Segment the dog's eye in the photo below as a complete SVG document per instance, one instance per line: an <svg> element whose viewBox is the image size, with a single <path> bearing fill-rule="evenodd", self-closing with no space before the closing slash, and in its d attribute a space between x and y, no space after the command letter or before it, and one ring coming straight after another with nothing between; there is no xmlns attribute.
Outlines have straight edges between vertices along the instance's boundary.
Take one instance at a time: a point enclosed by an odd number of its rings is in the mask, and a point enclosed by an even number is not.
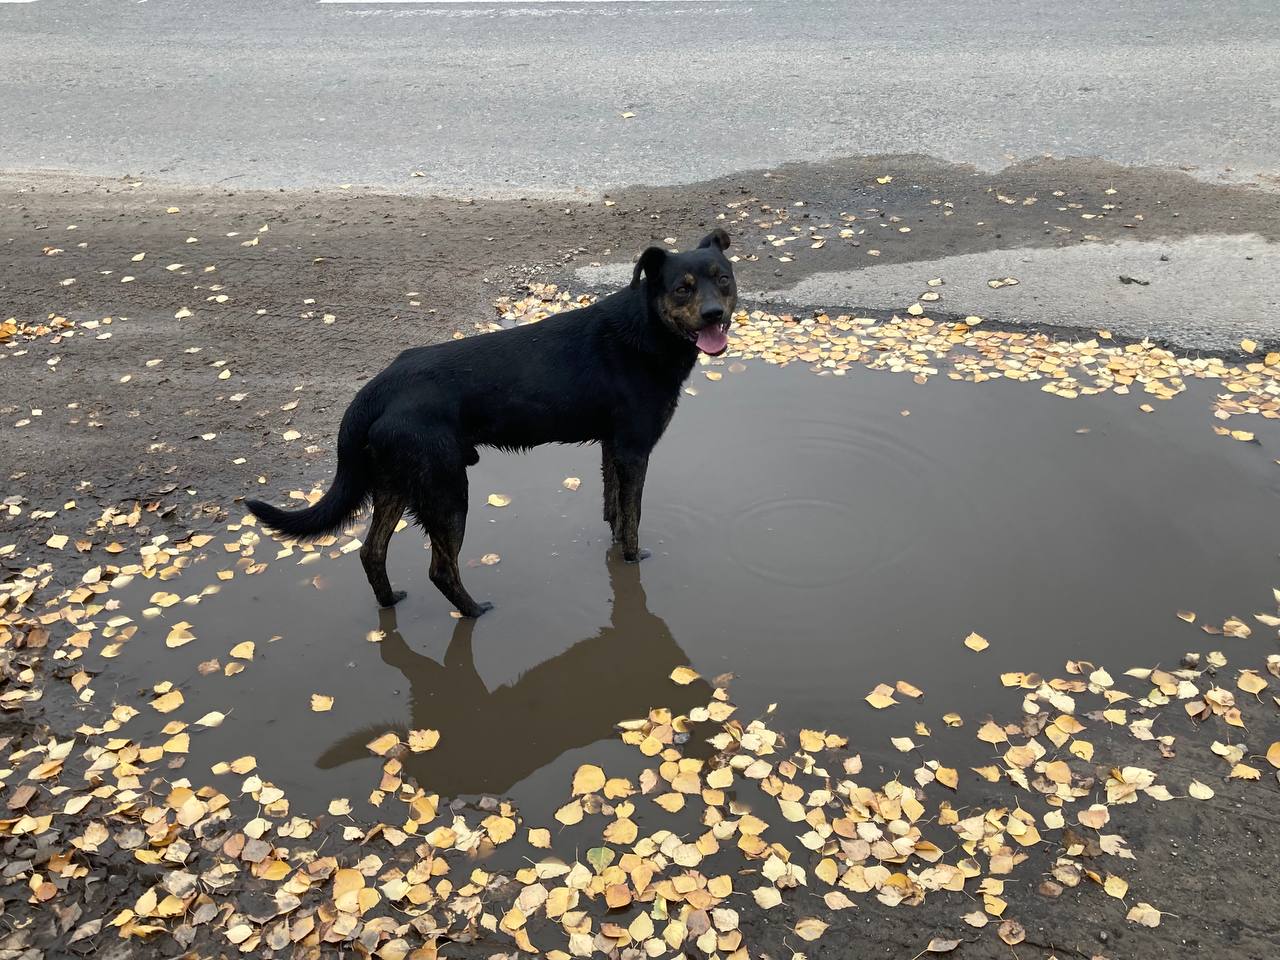
<svg viewBox="0 0 1280 960"><path fill-rule="evenodd" d="M679 298L685 298L689 296L691 292L689 287L683 285L676 288L675 295Z"/></svg>
<svg viewBox="0 0 1280 960"><path fill-rule="evenodd" d="M721 289L728 289L731 284L730 278L726 275L721 275L718 279L718 284Z"/></svg>

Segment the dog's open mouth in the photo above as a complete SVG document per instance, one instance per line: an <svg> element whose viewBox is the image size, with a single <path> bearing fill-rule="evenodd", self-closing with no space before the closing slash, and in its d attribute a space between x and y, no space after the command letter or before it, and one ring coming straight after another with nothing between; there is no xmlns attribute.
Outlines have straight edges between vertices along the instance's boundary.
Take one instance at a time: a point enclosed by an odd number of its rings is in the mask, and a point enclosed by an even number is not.
<svg viewBox="0 0 1280 960"><path fill-rule="evenodd" d="M696 335L688 334L702 352L712 356L717 356L726 350L728 343L727 336L730 324L726 321L719 324L715 324L702 328Z"/></svg>

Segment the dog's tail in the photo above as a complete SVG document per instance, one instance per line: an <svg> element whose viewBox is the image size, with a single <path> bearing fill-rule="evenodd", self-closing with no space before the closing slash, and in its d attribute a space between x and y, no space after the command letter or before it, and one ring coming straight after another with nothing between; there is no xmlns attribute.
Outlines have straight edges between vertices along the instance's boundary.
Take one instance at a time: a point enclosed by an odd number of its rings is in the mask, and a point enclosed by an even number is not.
<svg viewBox="0 0 1280 960"><path fill-rule="evenodd" d="M284 510L258 500L246 501L247 508L271 530L290 538L303 540L315 538L334 533L365 505L369 492L363 453L365 425L355 423L352 418L344 418L339 433L337 471L332 485L316 503L306 508L294 511Z"/></svg>

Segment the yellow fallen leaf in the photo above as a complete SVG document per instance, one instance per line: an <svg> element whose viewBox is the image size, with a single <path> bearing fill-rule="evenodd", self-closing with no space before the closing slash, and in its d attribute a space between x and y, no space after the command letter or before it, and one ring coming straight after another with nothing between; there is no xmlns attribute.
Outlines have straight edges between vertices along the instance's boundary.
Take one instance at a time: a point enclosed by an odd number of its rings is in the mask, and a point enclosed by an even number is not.
<svg viewBox="0 0 1280 960"><path fill-rule="evenodd" d="M762 886L753 890L752 893L757 905L764 909L769 909L778 905L783 901L780 893L777 888L773 887Z"/></svg>
<svg viewBox="0 0 1280 960"><path fill-rule="evenodd" d="M362 889L365 885L365 879L359 871L351 868L343 868L335 872L333 879L333 889L335 900L346 894Z"/></svg>
<svg viewBox="0 0 1280 960"><path fill-rule="evenodd" d="M151 705L157 712L164 713L170 712L182 705L184 701L182 693L177 690L171 690L152 701Z"/></svg>
<svg viewBox="0 0 1280 960"><path fill-rule="evenodd" d="M230 656L246 660L253 660L254 656L255 646L254 642L250 641L243 641L233 647L230 651Z"/></svg>
<svg viewBox="0 0 1280 960"><path fill-rule="evenodd" d="M1211 799L1216 795L1214 790L1198 780L1192 780L1188 789L1188 793L1192 798L1200 800L1207 800ZM1275 745L1280 747L1280 744Z"/></svg>
<svg viewBox="0 0 1280 960"><path fill-rule="evenodd" d="M574 776L571 791L573 796L579 796L590 793L595 793L602 789L606 781L605 775L602 769L598 766L590 764L584 764L578 768Z"/></svg>
<svg viewBox="0 0 1280 960"><path fill-rule="evenodd" d="M1266 689L1268 685L1266 680L1251 670L1245 670L1240 673L1237 683L1238 688L1247 693L1255 695Z"/></svg>
<svg viewBox="0 0 1280 960"><path fill-rule="evenodd" d="M430 729L409 730L409 738L408 743L410 751L415 753L424 752L434 749L440 739L440 734L438 730Z"/></svg>
<svg viewBox="0 0 1280 960"><path fill-rule="evenodd" d="M585 813L579 800L574 800L569 803L561 807L555 814L555 819L566 826L570 826L580 823Z"/></svg>
<svg viewBox="0 0 1280 960"><path fill-rule="evenodd" d="M698 679L700 675L690 667L686 666L679 666L674 669L670 675L670 679L677 684L682 685L687 685Z"/></svg>
<svg viewBox="0 0 1280 960"><path fill-rule="evenodd" d="M566 478L562 481L562 485L566 490L575 491L579 489L581 482L581 478L571 476Z"/></svg>
<svg viewBox="0 0 1280 960"><path fill-rule="evenodd" d="M399 744L399 737L393 732L387 732L371 741L366 745L368 749L376 755L383 756Z"/></svg>
<svg viewBox="0 0 1280 960"><path fill-rule="evenodd" d="M329 814L335 816L345 816L351 814L352 808L349 799L345 798L337 798L329 802L328 809Z"/></svg>
<svg viewBox="0 0 1280 960"><path fill-rule="evenodd" d="M172 626L166 638L165 645L169 648L178 648L190 642L195 639L195 635L189 631L192 625L186 621L180 621Z"/></svg>
<svg viewBox="0 0 1280 960"><path fill-rule="evenodd" d="M1275 768L1280 769L1280 741L1272 743L1268 749L1266 756L1267 761Z"/></svg>
<svg viewBox="0 0 1280 960"><path fill-rule="evenodd" d="M331 710L334 702L334 697L326 695L316 694L312 694L310 700L310 707L313 712L327 712Z"/></svg>
<svg viewBox="0 0 1280 960"><path fill-rule="evenodd" d="M1257 343L1253 339L1245 338L1240 341L1240 345L1242 350L1247 353L1252 353L1256 351L1257 347Z"/></svg>
<svg viewBox="0 0 1280 960"><path fill-rule="evenodd" d="M1104 889L1107 894L1118 899L1123 899L1128 891L1129 884L1122 878L1111 874L1107 874L1104 884Z"/></svg>
<svg viewBox="0 0 1280 960"><path fill-rule="evenodd" d="M815 917L808 917L798 920L794 928L795 933L806 941L814 941L820 938L828 928L828 924Z"/></svg>
<svg viewBox="0 0 1280 960"><path fill-rule="evenodd" d="M1161 912L1148 903L1140 902L1129 910L1125 918L1129 921L1153 928L1159 926L1161 916Z"/></svg>
<svg viewBox="0 0 1280 960"><path fill-rule="evenodd" d="M487 502L490 506L502 508L507 506L512 502L509 496L495 493L488 496Z"/></svg>
<svg viewBox="0 0 1280 960"><path fill-rule="evenodd" d="M975 652L981 652L989 647L989 642L983 637L975 632L971 632L964 640L964 645Z"/></svg>

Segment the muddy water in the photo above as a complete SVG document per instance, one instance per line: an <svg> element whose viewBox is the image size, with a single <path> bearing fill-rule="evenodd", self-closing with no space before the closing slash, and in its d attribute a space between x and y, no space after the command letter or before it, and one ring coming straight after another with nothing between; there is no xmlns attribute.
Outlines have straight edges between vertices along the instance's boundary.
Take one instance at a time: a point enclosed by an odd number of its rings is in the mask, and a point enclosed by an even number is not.
<svg viewBox="0 0 1280 960"><path fill-rule="evenodd" d="M1019 384L913 383L905 377L862 372L841 378L757 365L710 382L700 372L650 467L641 537L654 555L638 567L622 564L609 551L595 448L545 448L521 457L486 453L472 473L472 512L463 558L498 554L501 562L465 570L471 592L497 608L475 624L457 621L426 578L427 553L413 527L393 538L390 577L410 595L391 615L378 613L354 553L299 566L294 558L271 562L261 575L238 575L196 606L178 605L144 624L118 660L100 663L125 697L166 678L183 687L190 720L213 708L230 713L223 726L192 736L191 769L252 752L263 775L284 788L299 811L320 812L337 795L359 804L377 782L380 762L364 745L386 730L440 729L439 747L407 759L408 769L426 788L448 794L513 795L529 820L545 822L565 798L572 771L587 759L621 775L635 774L643 758L617 741L613 724L660 704L681 707L706 700L708 686L675 687L666 677L686 662L708 677L733 672L732 695L750 717L777 702L776 728L816 727L846 733L871 769L911 770L927 755L957 766L986 762L993 752L972 733L990 714L1016 719L1021 695L998 682L1004 670L1061 674L1065 659L1088 659L1117 673L1133 665L1174 664L1186 649L1230 649L1249 642L1209 636L1174 617L1181 608L1212 624L1269 607L1270 588L1280 581L1280 481L1275 434L1250 423L1264 443L1239 443L1213 434L1206 384L1144 415L1139 396L1061 400ZM124 611L136 614L156 588L192 595L232 563L220 550L170 583L137 582L121 594ZM195 666L245 640L256 641L255 659L238 676L200 675ZM924 698L877 712L862 699L878 683L902 679L924 690ZM917 757L894 752L887 738L912 734L918 720L934 731ZM198 640L175 651L163 646L169 623L190 620ZM974 654L961 643L971 630L990 640L989 650ZM310 712L313 692L336 697L331 712ZM940 717L959 712L966 727L948 731ZM506 509L484 505L495 491L512 498ZM568 475L582 478L577 492L561 486ZM148 710L133 724L160 724Z"/></svg>

